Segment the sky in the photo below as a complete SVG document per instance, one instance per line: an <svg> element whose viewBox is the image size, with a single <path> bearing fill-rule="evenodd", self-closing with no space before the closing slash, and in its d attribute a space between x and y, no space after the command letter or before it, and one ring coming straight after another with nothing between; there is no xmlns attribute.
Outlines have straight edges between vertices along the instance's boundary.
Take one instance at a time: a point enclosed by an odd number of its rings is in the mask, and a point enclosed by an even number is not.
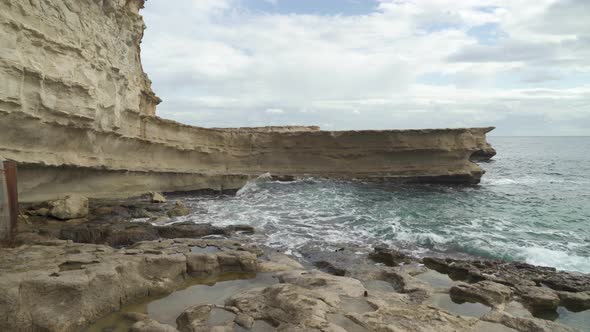
<svg viewBox="0 0 590 332"><path fill-rule="evenodd" d="M590 135L590 0L173 0L148 0L142 13L147 26L142 44L142 62L157 95L164 99L157 109L158 116L193 125L207 127L226 127L288 125L318 125L325 130L389 129L496 126L495 135Z"/></svg>

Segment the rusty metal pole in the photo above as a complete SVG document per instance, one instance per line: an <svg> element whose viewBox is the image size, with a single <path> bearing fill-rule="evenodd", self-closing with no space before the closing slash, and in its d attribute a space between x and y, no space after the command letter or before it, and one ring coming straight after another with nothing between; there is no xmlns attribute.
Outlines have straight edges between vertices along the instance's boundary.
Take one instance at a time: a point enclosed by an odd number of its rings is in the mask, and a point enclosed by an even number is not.
<svg viewBox="0 0 590 332"><path fill-rule="evenodd" d="M12 244L16 230L19 211L17 180L17 166L15 161L3 161L1 166L0 195L0 241L6 244Z"/></svg>

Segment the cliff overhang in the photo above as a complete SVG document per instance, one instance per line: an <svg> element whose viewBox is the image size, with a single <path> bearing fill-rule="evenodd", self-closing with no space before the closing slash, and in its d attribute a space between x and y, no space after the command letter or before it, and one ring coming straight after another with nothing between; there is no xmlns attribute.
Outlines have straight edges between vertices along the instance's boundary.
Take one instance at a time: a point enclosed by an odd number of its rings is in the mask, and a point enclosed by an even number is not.
<svg viewBox="0 0 590 332"><path fill-rule="evenodd" d="M194 127L155 117L156 107L160 100L155 94L141 64L140 45L145 26L139 11L143 6L144 0L125 0L81 1L53 0L25 1L9 0L0 3L0 80L5 83L0 92L0 157L19 162L19 191L23 201L52 199L65 193L77 193L92 197L130 196L152 190L169 191L208 189L222 190L240 188L251 178L267 172L280 176L317 176L333 178L363 178L427 182L478 183L484 171L469 158L481 157L481 151L492 151L484 136L493 128L363 131L322 131L317 127L280 127L223 129Z"/></svg>

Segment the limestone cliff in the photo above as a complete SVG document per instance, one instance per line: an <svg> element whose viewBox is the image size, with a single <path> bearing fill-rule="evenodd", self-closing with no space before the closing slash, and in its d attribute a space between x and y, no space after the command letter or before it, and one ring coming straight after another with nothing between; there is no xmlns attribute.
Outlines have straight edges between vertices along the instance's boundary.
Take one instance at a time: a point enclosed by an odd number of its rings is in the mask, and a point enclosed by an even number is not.
<svg viewBox="0 0 590 332"><path fill-rule="evenodd" d="M0 7L0 157L19 161L19 190L23 201L49 199L72 191L92 197L133 195L151 190L169 191L206 189L237 189L251 177L267 172L279 175L309 175L350 178L374 178L463 183L477 183L484 171L469 160L470 156L487 144L484 134L492 128L328 132L315 127L288 127L209 129L189 126L155 117L155 107L160 101L150 88L150 82L141 67L140 48L144 27L139 11L143 6L143 0L2 0Z"/></svg>
<svg viewBox="0 0 590 332"><path fill-rule="evenodd" d="M4 84L0 92L0 103L2 112L21 112L39 119L64 124L75 122L77 126L98 130L117 130L121 128L125 112L154 116L156 106L160 101L151 90L150 83L142 69L140 58L140 45L144 29L143 19L138 12L143 5L143 0L6 0L0 2L0 79Z"/></svg>

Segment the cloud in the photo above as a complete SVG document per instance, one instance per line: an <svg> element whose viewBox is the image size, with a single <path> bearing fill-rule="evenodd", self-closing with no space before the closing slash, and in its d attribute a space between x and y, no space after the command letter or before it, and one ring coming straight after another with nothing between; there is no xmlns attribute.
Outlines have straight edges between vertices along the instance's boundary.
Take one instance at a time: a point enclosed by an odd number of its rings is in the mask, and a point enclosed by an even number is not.
<svg viewBox="0 0 590 332"><path fill-rule="evenodd" d="M158 115L195 125L221 127L302 124L329 124L331 129L368 129L506 125L497 132L508 134L519 133L590 134L590 126L580 119L590 118L590 84L583 79L590 76L590 25L581 18L588 8L583 1L536 0L532 1L480 0L466 1L442 0L379 0L372 12L342 16L334 8L334 15L306 13L292 14L256 10L242 0L176 0L173 5L163 0L149 0L143 13L148 27L142 45L142 60L157 93L164 101L158 108ZM517 131L519 122L528 127L526 131Z"/></svg>
<svg viewBox="0 0 590 332"><path fill-rule="evenodd" d="M266 113L271 114L281 114L285 113L285 111L281 109L271 108L273 109L268 109L267 108Z"/></svg>

